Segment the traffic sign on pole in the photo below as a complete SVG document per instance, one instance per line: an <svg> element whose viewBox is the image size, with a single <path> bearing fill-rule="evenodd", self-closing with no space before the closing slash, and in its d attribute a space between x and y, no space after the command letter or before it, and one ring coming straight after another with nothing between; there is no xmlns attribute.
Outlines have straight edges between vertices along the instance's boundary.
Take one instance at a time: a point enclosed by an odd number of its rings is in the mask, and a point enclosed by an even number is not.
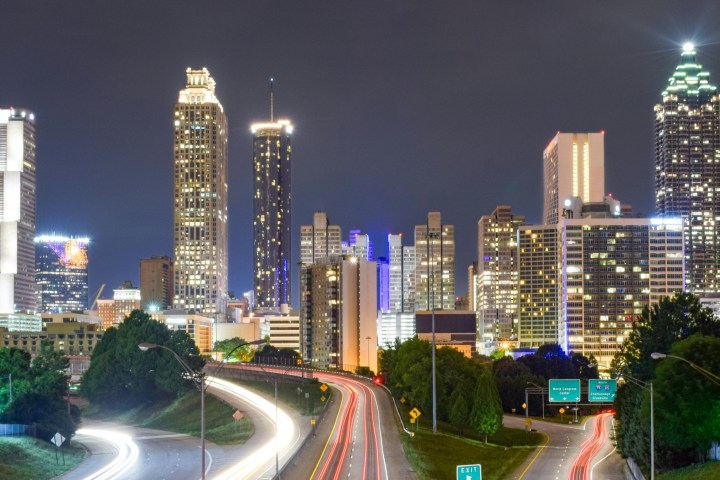
<svg viewBox="0 0 720 480"><path fill-rule="evenodd" d="M581 389L579 379L549 379L549 402L565 403L568 402L579 402Z"/></svg>
<svg viewBox="0 0 720 480"><path fill-rule="evenodd" d="M614 379L606 380L594 379L590 379L588 387L588 402L603 402L607 403L614 402L617 390L617 381Z"/></svg>
<svg viewBox="0 0 720 480"><path fill-rule="evenodd" d="M456 467L456 480L482 480L481 466L479 463L474 465L460 465Z"/></svg>

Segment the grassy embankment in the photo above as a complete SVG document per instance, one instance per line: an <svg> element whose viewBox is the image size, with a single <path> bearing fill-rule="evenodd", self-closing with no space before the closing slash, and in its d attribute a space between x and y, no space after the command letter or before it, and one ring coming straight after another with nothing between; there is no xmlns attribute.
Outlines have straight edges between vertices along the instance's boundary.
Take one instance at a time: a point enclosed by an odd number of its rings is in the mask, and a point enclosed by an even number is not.
<svg viewBox="0 0 720 480"><path fill-rule="evenodd" d="M287 382L288 383L278 382L278 401L296 410L299 414L307 416L312 415L319 415L329 400L332 390L328 389L323 393L320 388L321 384L315 380L307 383ZM262 392L266 398L274 397L274 383L266 381L255 381L241 380L226 378L226 380L250 389ZM304 397L306 393L310 394L308 398ZM325 396L325 401L320 399Z"/></svg>
<svg viewBox="0 0 720 480"><path fill-rule="evenodd" d="M496 434L488 437L488 443L484 444L484 437L465 430L461 437L457 428L445 422L438 422L438 433L434 435L429 427L431 421L425 416L420 416L421 424L414 437L403 435L401 437L406 454L419 479L452 480L456 479L456 465L481 464L483 479L498 480L510 477L544 440L545 436L539 433L502 427ZM408 407L402 407L401 411L406 419ZM416 425L406 425L412 430L416 430Z"/></svg>
<svg viewBox="0 0 720 480"><path fill-rule="evenodd" d="M63 447L65 462L64 466L62 456L58 450L58 462L55 461L56 448L52 444L26 436L20 437L0 437L0 478L19 480L41 480L50 479L72 468L84 458L85 450L76 446Z"/></svg>
<svg viewBox="0 0 720 480"><path fill-rule="evenodd" d="M684 468L665 473L658 476L658 480L714 480L720 478L720 462L709 462L707 463L699 464Z"/></svg>
<svg viewBox="0 0 720 480"><path fill-rule="evenodd" d="M101 420L107 420L129 425L187 434L195 436L200 436L200 397L198 391L192 391L173 401L164 401L136 408L123 412L109 412L89 405L83 412L84 416ZM236 421L232 418L235 409L221 400L208 394L205 399L206 433L206 438L210 441L217 444L237 444L244 443L254 433L254 428L251 422L246 418Z"/></svg>

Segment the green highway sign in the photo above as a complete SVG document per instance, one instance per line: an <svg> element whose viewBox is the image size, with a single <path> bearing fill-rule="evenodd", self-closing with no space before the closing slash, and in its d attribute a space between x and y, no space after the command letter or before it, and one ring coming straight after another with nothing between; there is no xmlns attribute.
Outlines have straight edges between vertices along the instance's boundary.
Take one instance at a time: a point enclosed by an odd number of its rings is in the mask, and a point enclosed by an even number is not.
<svg viewBox="0 0 720 480"><path fill-rule="evenodd" d="M481 467L480 463L473 465L461 465L456 467L457 480L482 480Z"/></svg>
<svg viewBox="0 0 720 480"><path fill-rule="evenodd" d="M610 380L590 379L588 387L588 402L600 402L609 403L614 401L616 397L617 385L617 381L614 379Z"/></svg>
<svg viewBox="0 0 720 480"><path fill-rule="evenodd" d="M549 402L565 403L570 402L579 402L581 395L580 379L549 379Z"/></svg>

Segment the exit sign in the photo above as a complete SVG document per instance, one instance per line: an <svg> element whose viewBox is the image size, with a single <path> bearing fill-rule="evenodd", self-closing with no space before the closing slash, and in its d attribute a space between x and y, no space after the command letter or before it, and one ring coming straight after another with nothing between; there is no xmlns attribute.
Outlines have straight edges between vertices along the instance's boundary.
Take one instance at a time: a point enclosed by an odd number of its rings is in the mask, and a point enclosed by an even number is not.
<svg viewBox="0 0 720 480"><path fill-rule="evenodd" d="M482 480L481 469L481 464L476 464L474 465L461 465L456 467L456 480Z"/></svg>

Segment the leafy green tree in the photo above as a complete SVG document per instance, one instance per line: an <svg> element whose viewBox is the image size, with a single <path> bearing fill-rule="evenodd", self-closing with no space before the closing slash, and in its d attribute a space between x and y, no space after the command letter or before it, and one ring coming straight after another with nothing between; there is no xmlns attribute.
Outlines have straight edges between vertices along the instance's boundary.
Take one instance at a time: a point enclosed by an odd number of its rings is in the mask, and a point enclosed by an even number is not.
<svg viewBox="0 0 720 480"><path fill-rule="evenodd" d="M480 434L485 436L485 443L487 443L487 436L495 433L502 425L502 418L503 414L499 396L495 383L489 370L485 370L478 379L474 397L474 401L470 416L470 423L475 431Z"/></svg>
<svg viewBox="0 0 720 480"><path fill-rule="evenodd" d="M694 450L698 459L702 459L713 441L720 440L720 386L681 360L667 358L659 362L654 382L655 398L655 423L658 442L673 448ZM696 334L675 344L670 353L694 363L707 370L716 374L720 374L720 338Z"/></svg>
<svg viewBox="0 0 720 480"><path fill-rule="evenodd" d="M2 420L9 423L35 424L38 437L48 441L55 432L59 432L68 438L75 432L79 419L79 412L77 408L68 404L66 400L68 389L66 369L69 361L60 353L54 351L51 341L43 340L36 358L31 361L28 353L12 348L0 348L0 376L7 378L11 373L12 379L13 403L9 398L9 386L7 382L1 390Z"/></svg>
<svg viewBox="0 0 720 480"><path fill-rule="evenodd" d="M652 380L659 362L651 358L652 352L671 352L674 344L696 334L716 337L720 336L720 320L713 315L711 310L702 306L695 295L684 293L680 293L671 298L664 298L650 308L645 308L634 324L633 329L612 362L612 370L621 375L626 375L646 382ZM619 385L615 403L618 421L618 448L624 456L631 456L647 471L649 471L649 400L648 391L629 381ZM691 462L696 458L694 451L666 444L660 437L656 441L656 466L668 468L685 465ZM656 421L656 427L661 426Z"/></svg>
<svg viewBox="0 0 720 480"><path fill-rule="evenodd" d="M235 337L231 339L227 339L215 342L213 350L215 352L220 352L223 354L223 358L239 346L247 341L239 337ZM232 357L235 361L244 362L250 362L255 352L252 346L246 345L234 351Z"/></svg>
<svg viewBox="0 0 720 480"><path fill-rule="evenodd" d="M451 397L452 407L450 413L450 423L454 426L458 428L460 435L463 435L465 426L469 423L469 418L470 410L466 399L461 388L457 388Z"/></svg>
<svg viewBox="0 0 720 480"><path fill-rule="evenodd" d="M521 357L517 361L526 365L534 375L542 376L545 380L554 379L559 379L578 378L573 363L563 350L561 346L557 344L546 344L539 347L537 351L532 354Z"/></svg>
<svg viewBox="0 0 720 480"><path fill-rule="evenodd" d="M143 311L133 310L118 327L109 329L93 352L91 364L83 376L81 391L91 402L100 404L108 408L128 408L165 397L179 394L191 386L184 369L168 351L158 348L142 351L137 347L141 343L152 343L166 346L173 349L194 371L198 371L205 365L193 341L185 331L172 332L163 324L154 320Z"/></svg>
<svg viewBox="0 0 720 480"><path fill-rule="evenodd" d="M546 382L543 377L532 373L525 363L516 361L511 357L504 357L493 363L492 368L495 381L501 401L503 411L510 413L515 409L515 411L521 411L522 405L525 401L525 389L533 386L529 382L542 386L546 386ZM542 412L542 403L534 402L529 398L531 413L539 416Z"/></svg>
<svg viewBox="0 0 720 480"><path fill-rule="evenodd" d="M262 348L258 349L250 361L253 363L266 363L292 366L298 364L299 355L295 350L288 348L278 348L269 344L264 344Z"/></svg>

